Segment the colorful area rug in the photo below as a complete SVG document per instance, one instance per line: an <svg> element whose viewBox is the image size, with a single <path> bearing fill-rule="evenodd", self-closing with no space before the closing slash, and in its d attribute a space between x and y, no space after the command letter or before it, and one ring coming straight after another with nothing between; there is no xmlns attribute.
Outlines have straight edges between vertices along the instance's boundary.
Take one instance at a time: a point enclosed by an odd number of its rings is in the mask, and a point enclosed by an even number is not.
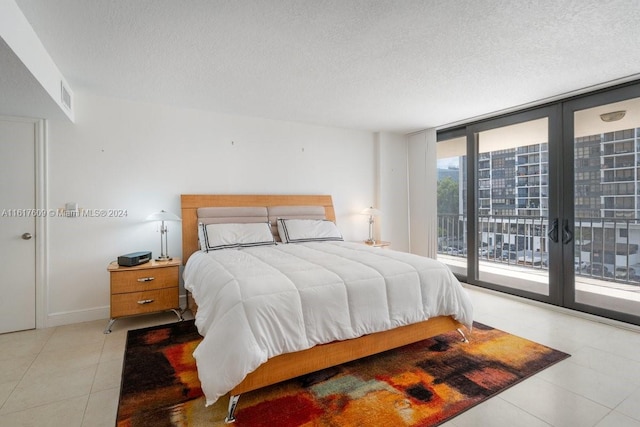
<svg viewBox="0 0 640 427"><path fill-rule="evenodd" d="M448 333L414 344L315 373L242 395L236 414L236 426L423 426L435 426L457 415L530 376L570 356L564 353L476 322L468 344L462 343L457 332ZM127 339L117 420L119 427L223 426L229 399L223 398L206 409L199 384L195 362L191 355L201 338L191 320L173 324L131 331Z"/></svg>

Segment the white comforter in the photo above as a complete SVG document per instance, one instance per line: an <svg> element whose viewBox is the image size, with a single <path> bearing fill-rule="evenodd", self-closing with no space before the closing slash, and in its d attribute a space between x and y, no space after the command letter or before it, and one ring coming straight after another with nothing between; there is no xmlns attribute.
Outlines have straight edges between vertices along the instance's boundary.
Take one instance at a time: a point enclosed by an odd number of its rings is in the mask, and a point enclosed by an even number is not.
<svg viewBox="0 0 640 427"><path fill-rule="evenodd" d="M221 250L207 253L197 252L190 257L184 271L185 288L191 292L198 306L196 325L203 339L194 353L203 390L208 406L241 382L245 376L273 356L306 349L318 344L353 338L442 315L451 315L469 328L472 322L472 307L466 292L447 267L435 260L402 252L368 247L362 244L342 242L316 242Z"/></svg>

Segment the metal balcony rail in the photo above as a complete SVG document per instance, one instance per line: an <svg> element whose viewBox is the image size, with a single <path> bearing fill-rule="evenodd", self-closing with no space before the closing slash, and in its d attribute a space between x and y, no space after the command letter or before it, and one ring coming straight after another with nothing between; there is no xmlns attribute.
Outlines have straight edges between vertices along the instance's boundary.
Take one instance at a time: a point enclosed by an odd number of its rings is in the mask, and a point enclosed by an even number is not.
<svg viewBox="0 0 640 427"><path fill-rule="evenodd" d="M640 218L589 218L576 218L573 231L574 259L574 270L577 275L610 281L635 284L640 286ZM516 215L484 215L479 215L476 229L478 234L476 239L477 245L475 249L479 261L519 266L533 269L544 270L549 268L549 221L547 217ZM467 219L465 215L457 214L438 214L438 254L467 258L470 249L467 244Z"/></svg>

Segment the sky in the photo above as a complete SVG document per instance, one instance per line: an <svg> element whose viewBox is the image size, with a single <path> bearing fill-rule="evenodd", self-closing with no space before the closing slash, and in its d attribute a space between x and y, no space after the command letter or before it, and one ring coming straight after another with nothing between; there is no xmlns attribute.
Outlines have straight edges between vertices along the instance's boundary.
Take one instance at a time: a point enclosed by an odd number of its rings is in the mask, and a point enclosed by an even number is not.
<svg viewBox="0 0 640 427"><path fill-rule="evenodd" d="M440 169L448 169L451 167L457 169L459 168L459 164L460 158L456 156L456 157L445 158L437 160L437 168Z"/></svg>

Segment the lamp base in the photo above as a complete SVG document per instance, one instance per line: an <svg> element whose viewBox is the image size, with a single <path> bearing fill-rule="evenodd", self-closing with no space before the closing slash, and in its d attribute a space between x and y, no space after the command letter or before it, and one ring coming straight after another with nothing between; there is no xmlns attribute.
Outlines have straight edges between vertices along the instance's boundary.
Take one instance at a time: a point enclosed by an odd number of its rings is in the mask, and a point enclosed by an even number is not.
<svg viewBox="0 0 640 427"><path fill-rule="evenodd" d="M172 257L166 256L160 256L156 258L156 261L169 261L173 259Z"/></svg>
<svg viewBox="0 0 640 427"><path fill-rule="evenodd" d="M377 242L376 241L372 239L367 239L369 240L365 240L365 244L372 245L373 245Z"/></svg>

